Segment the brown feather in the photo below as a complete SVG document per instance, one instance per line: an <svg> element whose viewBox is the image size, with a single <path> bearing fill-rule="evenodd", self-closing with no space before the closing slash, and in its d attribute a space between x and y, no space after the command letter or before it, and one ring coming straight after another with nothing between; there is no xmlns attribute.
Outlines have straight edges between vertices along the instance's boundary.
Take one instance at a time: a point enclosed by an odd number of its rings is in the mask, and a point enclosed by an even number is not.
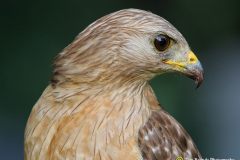
<svg viewBox="0 0 240 160"><path fill-rule="evenodd" d="M139 131L138 143L144 160L170 160L175 159L180 156L186 159L192 159L196 158L198 159L202 157L190 137L181 125L172 117L162 109L158 110L152 111L151 115L149 119L146 123Z"/></svg>

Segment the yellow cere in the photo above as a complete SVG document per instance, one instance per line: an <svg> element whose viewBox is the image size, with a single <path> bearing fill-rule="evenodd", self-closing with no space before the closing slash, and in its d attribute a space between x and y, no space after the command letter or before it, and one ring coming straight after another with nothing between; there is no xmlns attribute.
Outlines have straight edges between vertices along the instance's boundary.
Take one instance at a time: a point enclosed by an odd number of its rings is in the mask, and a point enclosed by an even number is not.
<svg viewBox="0 0 240 160"><path fill-rule="evenodd" d="M191 51L189 51L188 54L188 59L189 63L193 64L198 62L198 60L195 54Z"/></svg>
<svg viewBox="0 0 240 160"><path fill-rule="evenodd" d="M189 64L194 64L198 62L198 60L195 54L191 51L190 50L187 54L187 60L185 61L178 61L180 62L176 61L168 60L164 62L164 63L172 65L175 65L179 67L183 67L183 68L187 66Z"/></svg>

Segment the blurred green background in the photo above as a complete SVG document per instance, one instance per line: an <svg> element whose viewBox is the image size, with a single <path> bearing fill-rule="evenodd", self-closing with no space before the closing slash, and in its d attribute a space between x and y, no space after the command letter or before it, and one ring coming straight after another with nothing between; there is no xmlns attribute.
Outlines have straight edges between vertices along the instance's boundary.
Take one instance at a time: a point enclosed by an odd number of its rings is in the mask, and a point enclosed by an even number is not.
<svg viewBox="0 0 240 160"><path fill-rule="evenodd" d="M154 78L151 83L162 106L176 118L187 130L194 140L204 158L210 157L221 158L231 158L240 159L240 42L240 1L236 0L203 0L199 1L187 0L106 0L100 1L96 0L82 1L78 0L26 1L8 0L10 1L2 1L0 7L0 45L1 49L0 60L0 84L1 88L0 97L0 159L4 160L13 159L23 159L23 138L25 125L32 107L48 84L51 76L53 58L67 45L71 42L76 35L92 22L104 15L120 9L129 8L137 8L151 11L167 19L185 36L194 52L197 54L205 70L205 80L202 86L196 90L193 81L181 76L173 74L167 74Z"/></svg>

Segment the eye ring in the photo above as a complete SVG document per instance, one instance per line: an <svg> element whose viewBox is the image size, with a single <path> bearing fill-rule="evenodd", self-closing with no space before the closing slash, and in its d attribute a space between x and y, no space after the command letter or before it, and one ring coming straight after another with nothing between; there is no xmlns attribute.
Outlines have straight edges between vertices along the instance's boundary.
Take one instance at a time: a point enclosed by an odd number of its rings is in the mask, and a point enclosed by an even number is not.
<svg viewBox="0 0 240 160"><path fill-rule="evenodd" d="M156 36L154 40L154 45L157 50L161 52L165 51L168 47L169 48L171 40L169 36L161 34L160 34Z"/></svg>

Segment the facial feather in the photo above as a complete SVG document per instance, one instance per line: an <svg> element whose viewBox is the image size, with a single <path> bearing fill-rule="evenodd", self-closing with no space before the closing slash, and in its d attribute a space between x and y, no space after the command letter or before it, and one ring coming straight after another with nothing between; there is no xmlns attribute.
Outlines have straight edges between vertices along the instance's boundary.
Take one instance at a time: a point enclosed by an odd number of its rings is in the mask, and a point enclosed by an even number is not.
<svg viewBox="0 0 240 160"><path fill-rule="evenodd" d="M164 33L176 39L183 46L188 46L187 43L181 34L168 22L162 18L149 12L133 9L129 9L127 10L122 10L103 17L90 25L76 37L76 39L59 54L55 60L54 65L54 74L52 80L54 85L68 81L85 82L91 82L104 84L113 83L113 81L121 82L127 80L127 77L131 78L138 77L134 80L140 79L149 80L157 73L155 72L161 73L161 67L163 67L160 62L161 56L155 52L152 42L155 35L159 33Z"/></svg>

